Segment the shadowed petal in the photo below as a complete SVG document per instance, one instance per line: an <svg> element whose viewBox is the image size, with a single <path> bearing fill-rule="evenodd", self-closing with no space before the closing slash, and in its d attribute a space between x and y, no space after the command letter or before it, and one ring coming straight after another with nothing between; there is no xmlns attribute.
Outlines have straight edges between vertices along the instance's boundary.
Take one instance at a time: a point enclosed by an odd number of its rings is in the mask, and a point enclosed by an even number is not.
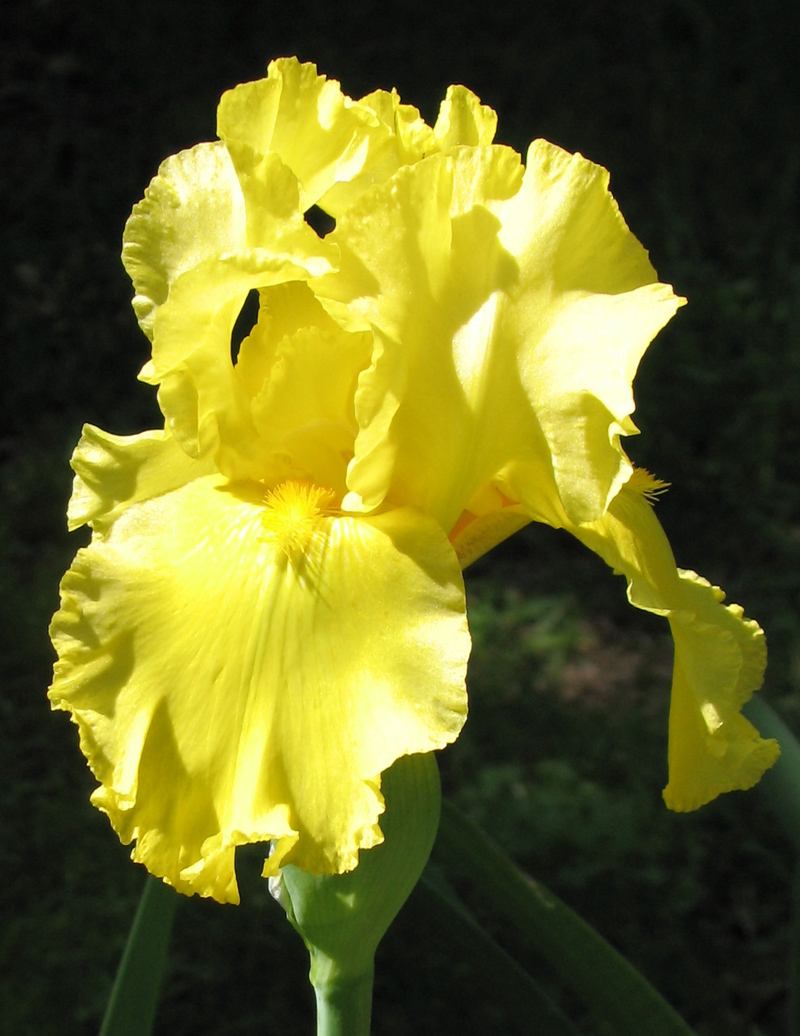
<svg viewBox="0 0 800 1036"><path fill-rule="evenodd" d="M641 482L638 470L630 485L623 488L602 520L579 527L564 520L564 527L628 579L628 597L635 606L668 617L676 646L670 715L669 782L663 794L669 808L680 811L696 809L726 791L751 788L779 756L777 742L762 739L755 728L740 714L742 706L762 683L766 661L764 633L755 621L746 619L739 605L723 605L724 593L693 573L677 569L667 539L644 492L636 485Z"/></svg>

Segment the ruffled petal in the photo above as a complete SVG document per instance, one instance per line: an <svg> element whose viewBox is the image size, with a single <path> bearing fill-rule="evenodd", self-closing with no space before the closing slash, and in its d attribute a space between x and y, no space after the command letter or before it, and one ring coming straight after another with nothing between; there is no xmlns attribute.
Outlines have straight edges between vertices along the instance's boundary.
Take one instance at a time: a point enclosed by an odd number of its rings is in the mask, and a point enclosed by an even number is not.
<svg viewBox="0 0 800 1036"><path fill-rule="evenodd" d="M446 151L457 146L475 146L482 147L490 145L493 141L497 126L497 115L490 107L482 104L475 94L464 86L456 85L449 87L442 103L433 131L439 150Z"/></svg>
<svg viewBox="0 0 800 1036"><path fill-rule="evenodd" d="M417 108L401 102L396 90L389 91L379 90L360 99L357 104L375 113L385 131L384 135L371 134L369 153L360 172L349 180L337 182L321 198L319 203L323 209L338 219L371 186L385 182L404 165L411 165L434 153L449 151L458 146L486 146L492 142L497 124L497 114L463 86L450 86L442 103L435 126L431 127L423 120Z"/></svg>
<svg viewBox="0 0 800 1036"><path fill-rule="evenodd" d="M357 104L377 118L380 129L370 133L368 151L359 172L347 179L341 179L332 185L319 200L320 207L337 219L370 187L386 182L401 166L412 164L441 149L433 130L422 118L417 108L401 102L397 90L378 90L360 99Z"/></svg>
<svg viewBox="0 0 800 1036"><path fill-rule="evenodd" d="M270 62L266 78L240 85L222 95L218 110L217 132L230 152L247 202L248 218L259 210L263 197L264 163L276 154L299 180L301 207L304 211L316 203L338 182L351 180L361 172L371 153L385 144L389 137L389 130L368 107L358 104L342 93L339 83L317 73L316 66L310 63L301 64L295 57Z"/></svg>
<svg viewBox="0 0 800 1036"><path fill-rule="evenodd" d="M258 443L248 403L235 376L231 352L231 338L234 324L250 290L288 281L307 278L312 272L328 265L318 257L278 257L260 251L233 257L209 261L182 275L172 287L169 298L156 315L153 360L142 370L141 379L159 386L158 401L173 435L188 454L198 457L214 452L220 469L233 478L262 477L257 465ZM222 444L229 448L223 453Z"/></svg>
<svg viewBox="0 0 800 1036"><path fill-rule="evenodd" d="M321 240L302 218L297 178L276 154L266 156L259 183L263 193L255 215L246 218L244 198L231 160L223 144L203 144L166 160L126 225L122 257L136 289L134 305L141 324L153 341L152 358L141 371L141 380L160 385L159 402L172 434L186 452L195 458L219 451L221 438L239 442L238 461L225 470L233 477L259 477L251 462L256 440L245 400L238 394L231 357L231 333L248 291L273 284L320 275L332 269L337 257L335 248Z"/></svg>
<svg viewBox="0 0 800 1036"><path fill-rule="evenodd" d="M97 532L103 532L131 505L150 500L179 488L196 478L214 472L210 461L200 462L189 457L166 431L154 430L130 436L118 436L86 424L70 462L75 474L67 515L69 529L74 530L87 523Z"/></svg>
<svg viewBox="0 0 800 1036"><path fill-rule="evenodd" d="M378 90L356 101L343 94L339 83L318 73L315 65L288 58L271 62L266 78L237 86L223 95L218 111L218 133L230 152L246 200L251 244L256 244L251 224L263 203L263 166L271 154L279 156L298 178L303 212L315 204L338 219L368 187L384 182L402 166L415 163L427 155L462 145L490 145L497 125L497 115L464 86L449 87L434 128L427 125L414 106L402 103L396 91Z"/></svg>
<svg viewBox="0 0 800 1036"><path fill-rule="evenodd" d="M223 143L204 143L167 158L146 190L144 199L135 206L124 230L122 261L133 283L135 294L133 305L142 330L152 339L155 311L167 298L170 286L181 274L210 259L242 251L247 247L244 200L233 165Z"/></svg>
<svg viewBox="0 0 800 1036"><path fill-rule="evenodd" d="M498 330L517 351L520 379L546 441L560 500L571 520L578 523L598 518L634 470L620 446L620 436L634 434L632 382L640 359L651 340L684 302L669 286L660 283L643 247L629 230L608 188L609 172L577 154L572 155L541 139L530 146L523 186L512 200L491 208L501 220L500 242L516 259L520 276L510 292ZM523 478L516 478L515 496L536 506L537 488Z"/></svg>
<svg viewBox="0 0 800 1036"><path fill-rule="evenodd" d="M620 435L633 433L631 382L644 347L681 304L668 286L658 284L643 249L629 231L608 191L606 170L537 141L524 174L517 155L501 147L457 148L400 170L388 183L369 192L341 218L330 238L342 249L339 270L311 284L328 310L348 330L371 329L376 337L371 367L361 377L355 403L360 430L348 478L348 507L370 510L386 499L420 506L450 530L475 494L501 476L531 517L547 520L562 507L575 523L598 518L633 470L619 444Z"/></svg>
<svg viewBox="0 0 800 1036"><path fill-rule="evenodd" d="M293 283L262 291L259 321L250 336L243 342L235 372L247 383L251 398L251 412L263 454L263 478L273 482L298 477L330 486L340 500L344 493L347 466L352 457L357 428L353 400L359 373L368 365L372 346L371 335L364 333L348 334L327 315L304 283Z"/></svg>
<svg viewBox="0 0 800 1036"><path fill-rule="evenodd" d="M356 866L359 850L380 842L380 773L401 755L438 749L456 738L466 715L465 673L469 647L463 586L456 556L436 523L412 510L394 510L373 518L353 518L326 511L327 491L290 483L264 496L264 487L208 475L165 495L130 506L104 535L78 554L62 585L62 603L50 629L59 657L50 694L54 707L69 710L80 730L82 748L101 786L92 797L125 842L136 840L133 856L182 891L236 902L235 845L275 839L268 869L289 861L313 873L343 872Z"/></svg>
<svg viewBox="0 0 800 1036"><path fill-rule="evenodd" d="M670 546L646 496L648 482L637 471L630 483L621 490L602 519L583 526L573 525L564 515L563 526L628 579L628 597L635 606L668 617L676 648L670 713L669 782L663 794L669 808L679 811L694 810L726 791L751 788L780 755L777 741L762 739L755 728L741 715L741 708L763 681L767 653L763 632L756 622L745 618L739 605L723 605L724 593L693 573L676 569Z"/></svg>
<svg viewBox="0 0 800 1036"><path fill-rule="evenodd" d="M371 366L361 375L355 401L359 432L349 473L347 507L369 510L388 500L410 504L434 515L443 528L450 529L475 491L496 472L505 460L504 441L519 412L513 407L514 385L503 379L508 363L502 356L492 367L492 325L498 296L515 278L514 262L497 243L498 223L478 201L512 195L519 187L522 171L518 156L506 148L459 149L450 156L437 155L400 170L387 185L371 190L343 216L330 236L341 248L340 272L312 283L312 287L337 321L350 330L372 330L375 342ZM511 421L492 429L495 403Z"/></svg>

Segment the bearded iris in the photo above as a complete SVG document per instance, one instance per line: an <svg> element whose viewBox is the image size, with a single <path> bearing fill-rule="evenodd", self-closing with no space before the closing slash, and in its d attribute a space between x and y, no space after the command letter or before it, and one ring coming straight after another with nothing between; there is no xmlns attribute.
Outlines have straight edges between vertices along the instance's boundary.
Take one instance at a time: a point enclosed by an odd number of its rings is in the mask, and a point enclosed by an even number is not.
<svg viewBox="0 0 800 1036"><path fill-rule="evenodd" d="M461 569L531 520L566 529L627 578L630 602L669 619L675 644L666 802L674 810L694 809L724 791L752 786L778 755L739 712L762 679L766 654L762 630L695 573L678 570L652 506L661 483L631 465L620 440L634 433L632 379L646 346L683 302L658 277L608 191L607 171L542 140L532 143L526 159L493 141L496 116L465 88L451 87L432 128L393 92L378 91L355 102L311 66L281 59L262 80L226 92L218 111L218 140L167 158L125 227L123 259L135 289L134 310L153 347L140 378L157 387L165 428L123 438L87 425L74 454L75 485L67 516L72 529L88 522L94 534L66 575L51 633L59 656L50 697L78 723L82 748L100 785L92 797L137 859L180 891L236 902L235 847L272 840L265 875L290 862L313 874L346 873L381 839L381 774L400 756L438 750L457 738L467 713L465 678L470 645ZM258 292L258 320L233 357L230 338L243 303ZM322 238L303 217L314 205L333 218L336 227Z"/></svg>

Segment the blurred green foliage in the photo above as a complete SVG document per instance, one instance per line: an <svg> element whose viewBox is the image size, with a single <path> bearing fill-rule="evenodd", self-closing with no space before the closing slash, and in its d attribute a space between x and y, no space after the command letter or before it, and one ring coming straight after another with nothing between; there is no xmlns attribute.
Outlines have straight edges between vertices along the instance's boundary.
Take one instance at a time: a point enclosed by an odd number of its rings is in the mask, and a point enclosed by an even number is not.
<svg viewBox="0 0 800 1036"><path fill-rule="evenodd" d="M214 109L221 90L262 73L269 59L284 53L315 61L353 96L394 85L430 119L450 82L465 82L499 112L499 139L524 150L531 136L544 136L606 165L623 212L662 275L691 301L648 352L637 380L635 459L674 485L657 507L680 562L718 582L766 627L772 651L766 694L798 720L800 500L800 249L798 215L800 80L795 51L800 9L786 0L553 0L425 5L419 0L278 3L273 0L8 0L0 14L0 109L3 117L0 312L4 375L0 382L0 629L2 636L0 791L0 1015L8 1033L78 1036L95 1032L143 878L87 801L92 785L64 716L49 714L44 696L52 658L45 632L59 579L82 537L64 533L69 453L85 420L122 433L152 427L159 419L151 390L133 380L148 351L129 308L130 287L118 259L123 222L164 156L214 135ZM475 648L470 677L472 714L463 738L441 759L446 790L537 876L548 883L628 954L705 1036L781 1036L783 1023L790 857L752 793L731 797L691 816L672 816L662 807L670 649L659 621L628 608L621 582L576 544L546 528L527 529L467 573ZM257 877L259 850L240 853L245 906L238 911L195 900L181 904L173 966L156 1032L176 1036L312 1030L304 951ZM513 1015L495 1000L478 954L449 940L446 919L423 889L415 893L379 952L375 1035L516 1031ZM515 955L538 969L535 952L486 915L484 920Z"/></svg>

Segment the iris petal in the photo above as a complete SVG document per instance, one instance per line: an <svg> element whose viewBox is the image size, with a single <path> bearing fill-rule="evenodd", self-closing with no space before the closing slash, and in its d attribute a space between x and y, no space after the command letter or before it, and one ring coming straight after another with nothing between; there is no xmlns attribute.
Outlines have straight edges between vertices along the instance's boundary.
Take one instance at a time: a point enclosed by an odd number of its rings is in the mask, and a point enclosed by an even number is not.
<svg viewBox="0 0 800 1036"><path fill-rule="evenodd" d="M101 786L93 797L124 841L137 840L133 856L182 891L236 902L235 845L275 839L272 868L289 861L315 873L342 872L356 866L359 850L380 842L380 773L401 755L438 749L456 738L467 713L464 680L469 647L463 586L455 554L435 522L413 510L396 510L368 519L309 511L286 518L293 527L279 535L262 487L206 475L172 492L129 506L106 532L78 554L62 585L62 604L50 629L59 655L50 695L55 707L69 710L80 729L82 747Z"/></svg>
<svg viewBox="0 0 800 1036"><path fill-rule="evenodd" d="M497 299L515 278L515 263L497 243L498 221L473 200L508 197L519 187L522 172L518 157L506 148L457 149L451 156L436 155L400 170L387 185L371 190L343 216L330 238L342 249L338 273L312 282L312 287L337 321L350 330L372 330L375 341L371 366L361 375L354 403L360 429L347 481L353 496L347 503L370 510L386 499L414 505L435 516L444 528L451 528L472 495L506 460L504 443L518 426L518 409L513 406L514 384L503 381L509 358L496 354L492 329ZM505 423L492 429L494 403L502 407Z"/></svg>
<svg viewBox="0 0 800 1036"><path fill-rule="evenodd" d="M224 94L219 104L217 127L220 138L225 142L237 171L247 203L248 218L257 215L264 196L263 184L265 164L273 154L292 170L300 185L300 208L304 212L340 181L351 181L363 168L371 151L388 141L391 132L368 108L352 101L342 93L339 83L317 73L316 66L289 58L270 62L267 78L239 85Z"/></svg>
<svg viewBox="0 0 800 1036"><path fill-rule="evenodd" d="M358 430L352 401L360 371L368 365L372 338L367 334L350 334L341 329L322 308L305 283L295 282L262 290L258 322L241 346L234 374L249 399L250 415L258 437L261 477L270 482L291 478L311 479L332 487L340 499L346 491L345 476ZM234 439L222 446L237 451L241 445Z"/></svg>
<svg viewBox="0 0 800 1036"><path fill-rule="evenodd" d="M583 522L598 518L634 470L620 446L620 436L636 432L629 418L634 408L631 384L641 357L653 337L685 301L674 295L670 286L659 283L646 252L628 228L609 190L607 170L540 139L530 146L522 189L511 199L492 208L503 222L499 241L517 260L520 279L510 292L497 331L517 353L521 383L547 443L559 499L572 521ZM515 479L517 498L535 507L540 490L523 478Z"/></svg>
<svg viewBox="0 0 800 1036"><path fill-rule="evenodd" d="M68 507L68 527L73 530L88 522L97 531L104 531L132 504L150 500L181 487L199 476L212 473L214 467L210 462L199 463L186 455L166 431L150 431L131 436L117 436L90 425L85 425L71 461L75 476L72 495Z"/></svg>
<svg viewBox="0 0 800 1036"><path fill-rule="evenodd" d="M741 713L742 706L762 683L766 659L765 635L757 623L744 617L741 607L723 604L724 593L693 573L677 569L669 544L650 503L641 492L626 485L600 520L579 527L564 518L563 526L606 561L617 572L624 574L628 581L628 597L635 606L668 617L676 648L670 713L669 782L663 794L669 808L680 811L695 809L722 793L752 787L780 755L776 741L763 739Z"/></svg>
<svg viewBox="0 0 800 1036"><path fill-rule="evenodd" d="M183 273L211 258L242 251L246 246L246 233L244 201L234 168L227 151L221 142L202 144L167 158L148 187L143 200L135 206L124 230L122 260L134 286L134 309L144 332L152 339L155 311L167 299L171 284Z"/></svg>
<svg viewBox="0 0 800 1036"><path fill-rule="evenodd" d="M360 378L356 407L360 430L348 479L351 505L372 509L386 499L413 504L436 516L444 528L452 528L474 494L502 474L531 517L544 517L563 507L575 523L598 518L633 470L620 445L620 436L633 433L631 385L639 359L650 340L681 303L668 286L659 284L645 252L627 228L609 192L607 171L544 142L534 143L524 172L515 153L499 147L456 148L399 170L391 180L367 193L342 218L329 238L342 249L339 270L311 283L330 313L349 330L372 330L376 339L371 366Z"/></svg>
<svg viewBox="0 0 800 1036"><path fill-rule="evenodd" d="M449 87L440 108L437 120L434 126L434 134L439 150L446 151L455 146L489 146L493 141L497 125L497 115L489 106L483 105L474 93L459 84Z"/></svg>

